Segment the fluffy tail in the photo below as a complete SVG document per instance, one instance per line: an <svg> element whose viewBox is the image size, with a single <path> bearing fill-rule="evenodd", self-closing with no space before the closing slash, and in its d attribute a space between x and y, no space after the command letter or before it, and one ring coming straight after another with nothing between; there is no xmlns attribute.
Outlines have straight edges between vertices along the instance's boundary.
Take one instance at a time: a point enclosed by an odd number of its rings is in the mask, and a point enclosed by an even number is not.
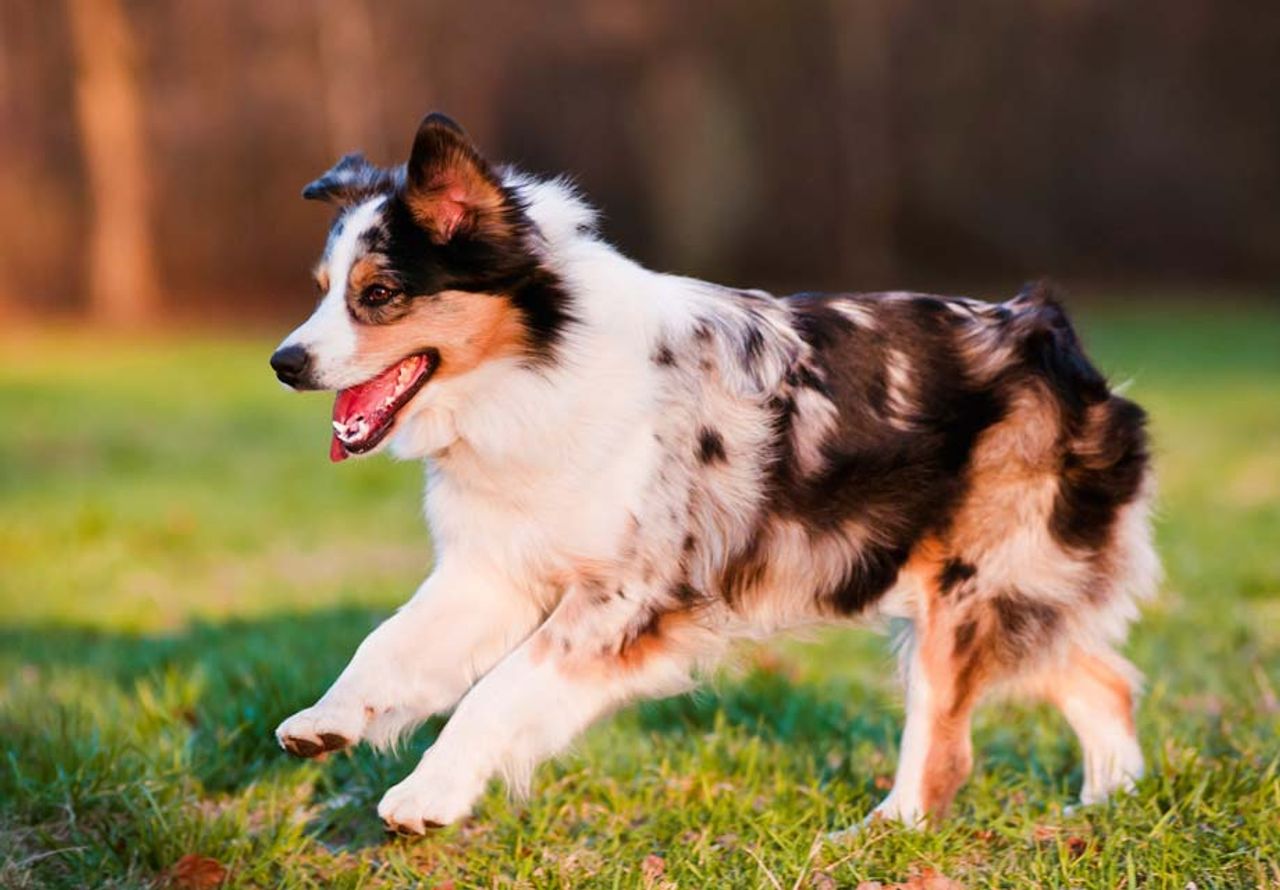
<svg viewBox="0 0 1280 890"><path fill-rule="evenodd" d="M1063 406L1073 415L1079 415L1087 406L1105 402L1111 395L1106 379L1088 358L1065 310L1059 301L1056 288L1049 282L1041 280L1027 285L1011 300L1005 304L1012 314L1011 323L1020 341L1025 365L1039 373Z"/></svg>

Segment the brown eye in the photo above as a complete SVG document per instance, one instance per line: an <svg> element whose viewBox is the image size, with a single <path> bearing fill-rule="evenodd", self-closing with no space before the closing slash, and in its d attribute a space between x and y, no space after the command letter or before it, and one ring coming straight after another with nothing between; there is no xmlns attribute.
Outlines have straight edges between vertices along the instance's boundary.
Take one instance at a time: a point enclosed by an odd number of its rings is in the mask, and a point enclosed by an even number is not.
<svg viewBox="0 0 1280 890"><path fill-rule="evenodd" d="M388 302L397 295L397 292L383 285L371 285L365 289L361 297L361 302L368 306L374 307L383 305Z"/></svg>

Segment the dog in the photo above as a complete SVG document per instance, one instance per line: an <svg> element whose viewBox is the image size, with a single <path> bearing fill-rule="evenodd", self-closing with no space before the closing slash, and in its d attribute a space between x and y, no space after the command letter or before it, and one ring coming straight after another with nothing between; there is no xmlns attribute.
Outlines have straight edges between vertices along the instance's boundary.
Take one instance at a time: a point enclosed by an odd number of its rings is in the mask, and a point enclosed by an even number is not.
<svg viewBox="0 0 1280 890"><path fill-rule="evenodd" d="M1061 710L1083 746L1083 804L1131 786L1144 769L1133 716L1138 673L1115 651L1160 573L1147 519L1154 483L1143 409L1113 392L1089 359L1051 288L1036 283L1003 303L905 292L775 295L649 271L605 243L592 210L570 184L491 165L452 119L432 113L419 124L407 164L386 169L349 154L302 192L338 208L314 277L321 297L312 315L285 339L269 361L280 381L296 390L336 390L330 457L335 461L381 451L426 462L426 515L438 557L433 571L408 602L367 637L327 693L276 730L283 749L307 758L365 741L385 747L433 714L454 713L411 774L382 797L377 812L390 830L417 833L464 818L495 774L524 789L535 765L565 748L587 725L626 702L685 691L733 642L824 622L899 621L907 714L894 786L871 815L915 825L943 816L971 768L970 716L983 693L1000 688L1046 699Z"/></svg>

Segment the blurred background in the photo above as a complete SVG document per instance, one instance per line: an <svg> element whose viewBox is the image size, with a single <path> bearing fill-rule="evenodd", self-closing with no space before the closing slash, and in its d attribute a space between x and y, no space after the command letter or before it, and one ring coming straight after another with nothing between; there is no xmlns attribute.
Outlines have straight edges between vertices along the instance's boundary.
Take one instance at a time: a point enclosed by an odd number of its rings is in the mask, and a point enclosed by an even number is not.
<svg viewBox="0 0 1280 890"><path fill-rule="evenodd" d="M1280 7L1276 2L1034 0L953 4L843 0L574 0L446 3L417 0L189 0L174 4L129 0L5 0L0 15L0 314L38 317L80 315L123 324L186 318L242 324L248 319L294 318L313 301L306 271L319 250L328 211L300 200L299 188L342 153L359 149L382 164L402 161L421 114L442 109L462 122L491 157L545 173L570 172L604 212L607 235L645 263L732 283L787 289L1010 288L1021 278L1050 274L1075 285L1123 284L1129 296L1193 291L1204 285L1275 295L1280 268Z"/></svg>
<svg viewBox="0 0 1280 890"><path fill-rule="evenodd" d="M540 771L533 800L515 807L493 788L474 828L420 845L385 844L372 808L440 726L434 722L392 759L363 750L325 765L291 763L271 743L271 728L322 693L363 636L414 590L432 563L419 466L379 458L328 465L330 396L285 394L266 366L272 347L313 305L309 269L321 249L331 210L299 198L300 187L352 149L386 165L403 161L420 116L437 108L461 121L489 156L544 173L570 173L603 211L605 232L627 253L657 268L773 290L909 288L1002 297L1041 274L1064 281L1090 354L1151 413L1161 492L1156 528L1168 578L1127 649L1151 681L1138 715L1153 774L1130 804L1075 819L1090 852L1068 854L1054 814L1082 778L1074 744L1054 715L993 705L976 723L983 771L961 796L956 832L921 847L913 833L875 837L821 887L904 875L919 856L970 886L1023 886L1028 869L1045 885L1096 886L1264 886L1280 873L1276 741L1280 734L1280 74L1280 3L1275 0L976 0L949 4L907 0L467 0L0 0L0 495L0 887L214 886L316 887L416 886L425 870L464 886L640 886L634 865L663 851L667 877L681 886L763 886L755 861L709 839L734 837L792 885L815 861L811 839L859 820L888 785L900 721L899 692L883 639L850 629L746 652L743 669L700 695L629 709L594 730L578 753ZM543 880L557 851L599 873ZM214 877L200 884L177 880L192 853Z"/></svg>

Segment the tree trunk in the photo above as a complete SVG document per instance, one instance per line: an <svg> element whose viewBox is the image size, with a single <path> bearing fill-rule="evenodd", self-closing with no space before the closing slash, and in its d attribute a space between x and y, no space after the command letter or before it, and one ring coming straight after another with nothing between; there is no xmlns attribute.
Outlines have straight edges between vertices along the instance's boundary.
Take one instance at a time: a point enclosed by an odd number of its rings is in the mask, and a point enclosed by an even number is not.
<svg viewBox="0 0 1280 890"><path fill-rule="evenodd" d="M384 88L378 78L378 53L371 12L367 0L314 0L320 48L319 55L328 134L331 152L336 155L360 150L377 163L387 163L380 98Z"/></svg>
<svg viewBox="0 0 1280 890"><path fill-rule="evenodd" d="M897 171L894 158L890 57L894 15L903 6L872 2L831 0L836 79L833 130L841 155L840 220L841 270L849 285L865 289L894 288L896 267L895 218L898 210Z"/></svg>
<svg viewBox="0 0 1280 890"><path fill-rule="evenodd" d="M90 196L88 288L92 315L107 324L134 325L152 316L158 308L159 292L151 232L149 164L134 38L121 0L66 0L76 67L76 113Z"/></svg>

